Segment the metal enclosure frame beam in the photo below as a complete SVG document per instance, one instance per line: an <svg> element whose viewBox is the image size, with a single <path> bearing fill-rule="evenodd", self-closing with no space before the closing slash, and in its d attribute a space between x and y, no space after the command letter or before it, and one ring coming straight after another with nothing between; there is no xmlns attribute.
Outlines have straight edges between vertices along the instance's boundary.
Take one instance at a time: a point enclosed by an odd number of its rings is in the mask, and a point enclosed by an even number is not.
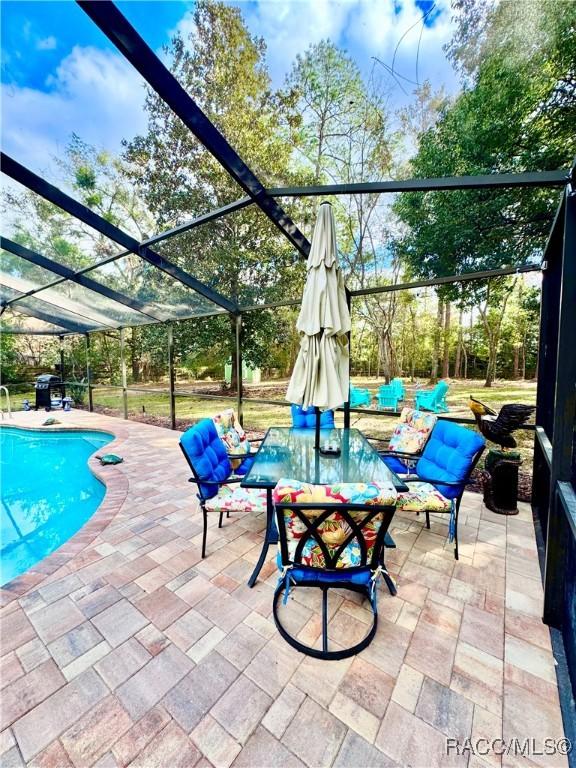
<svg viewBox="0 0 576 768"><path fill-rule="evenodd" d="M276 197L295 197L389 193L441 191L454 189L465 190L481 188L564 186L570 180L571 170L538 171L515 174L511 173L453 177L444 177L390 181L360 182L361 183L285 187L267 188L267 194Z"/></svg>
<svg viewBox="0 0 576 768"><path fill-rule="evenodd" d="M125 334L125 329L120 327L120 353L121 375L122 396L123 410L123 417L126 421L128 418L128 397L127 376L127 372L125 352L126 343Z"/></svg>
<svg viewBox="0 0 576 768"><path fill-rule="evenodd" d="M568 186L566 193L562 240L561 258L553 266L558 273L559 287L559 298L556 336L554 340L556 347L556 363L554 383L551 444L552 442L552 460L550 470L550 497L547 526L544 589L544 611L543 620L554 627L562 627L565 596L565 584L564 573L567 561L567 527L566 512L563 508L559 496L559 482L571 483L572 477L572 458L574 429L576 417L576 355L570 353L574 338L574 322L576 301L576 191Z"/></svg>
<svg viewBox="0 0 576 768"><path fill-rule="evenodd" d="M187 232L195 228L216 220L229 214L248 207L253 204L253 200L249 197L244 197L217 209L212 210L178 226L157 234L143 241L142 245L147 246L151 246Z"/></svg>
<svg viewBox="0 0 576 768"><path fill-rule="evenodd" d="M136 254L230 313L236 314L237 308L234 303L177 266L173 264L151 249L143 245L136 239L62 191L2 152L0 156L1 170L8 176L89 226L110 240L121 245L130 252Z"/></svg>
<svg viewBox="0 0 576 768"><path fill-rule="evenodd" d="M92 380L91 351L91 342L89 334L85 334L86 356L86 372L87 382L88 398L89 412L93 412L93 403Z"/></svg>
<svg viewBox="0 0 576 768"><path fill-rule="evenodd" d="M240 425L243 425L243 372L242 349L242 315L240 314L236 316L235 333L236 363L237 393L237 413Z"/></svg>
<svg viewBox="0 0 576 768"><path fill-rule="evenodd" d="M75 0L80 7L134 67L160 97L184 123L192 133L220 164L228 174L256 204L303 256L307 256L310 248L309 242L278 203L266 190L257 177L167 68L145 42L111 0L94 1L90 0Z"/></svg>
<svg viewBox="0 0 576 768"><path fill-rule="evenodd" d="M173 324L168 322L167 327L168 364L169 382L169 413L171 429L176 430L175 385L174 354Z"/></svg>
<svg viewBox="0 0 576 768"><path fill-rule="evenodd" d="M350 294L355 297L403 290L407 290L433 286L477 280L488 279L494 277L510 275L538 271L542 270L540 265L524 265L515 267L505 267L497 269L466 273L404 283L400 283L365 289L351 290Z"/></svg>
<svg viewBox="0 0 576 768"><path fill-rule="evenodd" d="M84 274L78 274L73 270L7 238L0 235L0 247L9 252L21 258L42 268L52 272L62 278L25 294L25 296L31 296L60 284L67 280L78 284L92 291L138 312L154 322L160 322L165 319L151 314L149 307L144 303L131 298L88 277ZM14 299L5 303L9 305L19 299Z"/></svg>
<svg viewBox="0 0 576 768"><path fill-rule="evenodd" d="M85 334L87 329L84 327L78 326L67 320L63 320L41 310L34 310L17 306L16 310L19 314L41 320L56 326L70 333ZM62 332L61 330L52 332L41 334L43 335L61 336Z"/></svg>

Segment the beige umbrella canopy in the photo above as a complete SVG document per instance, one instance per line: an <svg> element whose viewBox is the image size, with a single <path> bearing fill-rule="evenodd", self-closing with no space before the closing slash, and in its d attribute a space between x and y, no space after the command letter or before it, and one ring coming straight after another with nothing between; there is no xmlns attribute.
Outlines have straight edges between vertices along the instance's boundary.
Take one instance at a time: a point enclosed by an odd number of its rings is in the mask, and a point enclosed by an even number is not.
<svg viewBox="0 0 576 768"><path fill-rule="evenodd" d="M296 326L301 335L300 349L286 395L288 401L305 407L314 406L323 411L340 406L349 399L349 355L347 334L351 327L350 313L346 301L345 288L337 257L336 230L331 204L322 202L319 210L307 264L307 277L300 311Z"/></svg>

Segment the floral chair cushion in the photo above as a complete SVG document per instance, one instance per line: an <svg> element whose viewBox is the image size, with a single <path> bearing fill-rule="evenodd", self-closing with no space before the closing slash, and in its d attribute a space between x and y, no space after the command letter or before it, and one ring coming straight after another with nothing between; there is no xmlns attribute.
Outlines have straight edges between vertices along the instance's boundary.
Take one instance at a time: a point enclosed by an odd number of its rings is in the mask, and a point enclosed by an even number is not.
<svg viewBox="0 0 576 768"><path fill-rule="evenodd" d="M444 496L430 483L418 481L419 482L408 482L409 491L399 493L397 500L397 508L402 511L425 512L451 512L451 501Z"/></svg>
<svg viewBox="0 0 576 768"><path fill-rule="evenodd" d="M213 419L218 435L224 444L229 455L234 470L238 469L242 462L242 459L235 459L232 457L236 455L243 457L250 452L250 443L241 425L237 419L234 410L230 408L223 411L213 417Z"/></svg>
<svg viewBox="0 0 576 768"><path fill-rule="evenodd" d="M205 503L205 507L208 512L225 512L229 511L242 512L265 512L267 508L266 489L261 489L243 488L239 486L225 485L220 487L217 495L209 499Z"/></svg>
<svg viewBox="0 0 576 768"><path fill-rule="evenodd" d="M416 454L420 453L423 449L438 418L433 414L429 414L409 408L404 408L401 413L399 421L395 428L389 443L389 450L405 453Z"/></svg>
<svg viewBox="0 0 576 768"><path fill-rule="evenodd" d="M395 505L397 493L392 483L379 482L365 483L345 483L328 486L314 485L295 480L280 479L272 494L275 503L307 504L312 503L340 504L344 503L391 506ZM332 556L344 542L352 531L344 516L336 511L318 526L318 533ZM290 560L294 561L299 540L303 537L307 530L306 526L294 510L284 510L284 521ZM304 546L299 561L303 564L319 568L326 567L325 557L318 543L311 536ZM337 568L346 568L361 565L361 550L357 538L353 538L341 553L337 562ZM361 527L367 550L367 560L369 563L382 519L381 512ZM362 521L366 515L366 511L349 510L349 514L355 522ZM310 519L321 514L324 510L303 510L304 514Z"/></svg>

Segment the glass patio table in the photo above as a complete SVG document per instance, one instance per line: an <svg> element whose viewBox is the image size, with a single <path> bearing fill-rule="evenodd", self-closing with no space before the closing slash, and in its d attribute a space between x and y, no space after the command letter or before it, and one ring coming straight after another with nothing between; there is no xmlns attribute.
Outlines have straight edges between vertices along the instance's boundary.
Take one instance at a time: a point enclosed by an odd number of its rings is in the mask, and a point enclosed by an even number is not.
<svg viewBox="0 0 576 768"><path fill-rule="evenodd" d="M260 557L248 582L249 587L253 587L266 558L269 545L277 543L278 537L273 512L272 491L280 478L294 479L315 484L331 484L342 482L391 481L398 492L409 490L403 481L385 465L375 449L358 429L321 429L320 434L320 447L327 443L336 444L341 452L337 455L327 456L314 449L315 429L298 429L282 427L271 427L267 432L249 470L241 483L242 487L267 489L267 518L265 539ZM386 546L396 546L387 533Z"/></svg>

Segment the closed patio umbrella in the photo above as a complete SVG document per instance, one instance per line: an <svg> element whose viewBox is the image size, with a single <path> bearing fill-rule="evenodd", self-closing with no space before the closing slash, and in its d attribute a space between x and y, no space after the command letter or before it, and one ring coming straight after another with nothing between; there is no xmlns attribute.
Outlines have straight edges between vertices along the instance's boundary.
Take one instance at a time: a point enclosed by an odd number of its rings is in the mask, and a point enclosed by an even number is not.
<svg viewBox="0 0 576 768"><path fill-rule="evenodd" d="M330 203L323 202L319 209L307 265L307 276L299 315L296 326L301 335L300 349L287 391L286 399L305 408L314 406L319 410L328 410L340 406L349 399L349 355L347 334L351 327L350 313L347 304L343 277L338 264L335 223Z"/></svg>

